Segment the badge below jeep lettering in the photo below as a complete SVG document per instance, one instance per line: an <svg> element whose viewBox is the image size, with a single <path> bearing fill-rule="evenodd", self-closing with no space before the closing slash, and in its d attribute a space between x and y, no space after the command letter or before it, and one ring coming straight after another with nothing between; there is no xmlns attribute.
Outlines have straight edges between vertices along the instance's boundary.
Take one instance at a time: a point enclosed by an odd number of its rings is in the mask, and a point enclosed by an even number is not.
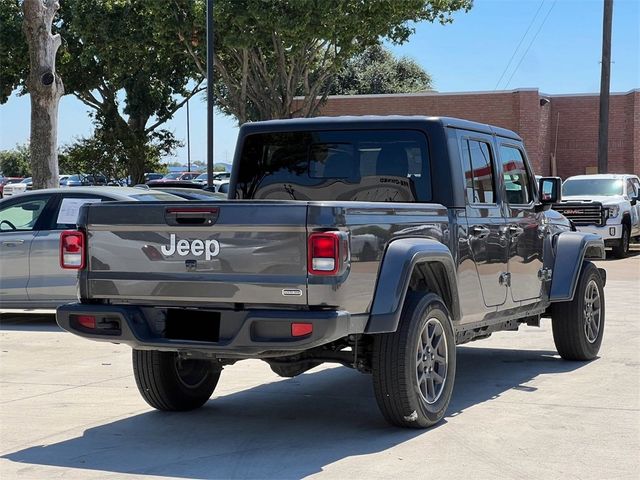
<svg viewBox="0 0 640 480"><path fill-rule="evenodd" d="M197 239L191 241L184 239L178 240L176 243L176 235L172 233L170 236L170 244L161 246L161 252L166 257L172 256L175 252L180 256L186 256L190 254L194 256L205 256L205 260L209 260L217 256L220 251L219 241L212 239L203 240Z"/></svg>

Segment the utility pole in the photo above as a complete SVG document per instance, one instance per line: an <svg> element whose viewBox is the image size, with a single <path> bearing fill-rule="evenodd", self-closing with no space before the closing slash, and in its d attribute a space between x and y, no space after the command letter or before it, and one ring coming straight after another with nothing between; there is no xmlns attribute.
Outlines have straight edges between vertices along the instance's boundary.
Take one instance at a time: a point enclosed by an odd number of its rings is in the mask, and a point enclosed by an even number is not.
<svg viewBox="0 0 640 480"><path fill-rule="evenodd" d="M190 172L191 170L191 164L190 143L190 118L189 101L187 98L186 107L186 113L187 117L186 121L187 135L187 150L188 166L188 170L186 171Z"/></svg>
<svg viewBox="0 0 640 480"><path fill-rule="evenodd" d="M213 86L214 58L214 43L213 0L207 0L207 4L206 12L207 20L206 24L207 28L207 60L206 64L207 72L207 87L206 91L207 97L207 186L212 188L214 159L214 138L213 133L214 121Z"/></svg>
<svg viewBox="0 0 640 480"><path fill-rule="evenodd" d="M611 36L612 28L613 0L604 0L603 25L602 60L601 61L601 78L600 99L599 122L598 155L598 173L608 173L608 138L609 116L610 70L611 62Z"/></svg>

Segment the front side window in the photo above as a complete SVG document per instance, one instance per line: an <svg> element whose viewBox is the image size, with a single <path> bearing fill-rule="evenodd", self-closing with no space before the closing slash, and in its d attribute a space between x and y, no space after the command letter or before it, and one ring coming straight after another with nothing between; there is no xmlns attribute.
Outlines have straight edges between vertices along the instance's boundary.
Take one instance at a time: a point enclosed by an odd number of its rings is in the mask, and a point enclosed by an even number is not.
<svg viewBox="0 0 640 480"><path fill-rule="evenodd" d="M491 156L491 151L488 143L476 140L466 139L463 142L462 151L463 165L465 172L465 186L467 201L468 204L495 204L495 186Z"/></svg>
<svg viewBox="0 0 640 480"><path fill-rule="evenodd" d="M519 148L503 145L500 148L500 159L503 171L506 199L509 204L521 205L530 203L533 199L529 174L526 168L523 154Z"/></svg>
<svg viewBox="0 0 640 480"><path fill-rule="evenodd" d="M246 137L242 151L236 188L236 198L314 200L323 201L426 202L431 200L431 182L429 171L427 140L422 132L409 130L353 130L349 131L321 131L256 134Z"/></svg>
<svg viewBox="0 0 640 480"><path fill-rule="evenodd" d="M636 191L634 185L630 179L628 179L626 183L627 183L627 194L629 197L633 197L636 195Z"/></svg>
<svg viewBox="0 0 640 480"><path fill-rule="evenodd" d="M36 223L43 211L50 197L42 197L35 199L26 199L3 208L0 211L0 232L13 231L29 231L33 230Z"/></svg>

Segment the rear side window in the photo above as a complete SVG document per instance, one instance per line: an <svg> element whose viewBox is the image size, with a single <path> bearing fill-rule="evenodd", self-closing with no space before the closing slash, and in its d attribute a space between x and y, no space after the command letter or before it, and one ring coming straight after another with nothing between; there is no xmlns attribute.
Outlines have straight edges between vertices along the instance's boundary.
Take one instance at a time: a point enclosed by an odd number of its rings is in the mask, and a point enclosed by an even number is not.
<svg viewBox="0 0 640 480"><path fill-rule="evenodd" d="M236 198L314 200L325 201L426 202L431 200L431 184L429 169L427 140L423 133L410 130L354 130L346 131L292 132L278 134L257 134L248 136L245 140L239 168L236 192Z"/></svg>
<svg viewBox="0 0 640 480"><path fill-rule="evenodd" d="M495 196L495 185L491 155L491 151L488 143L479 140L465 139L462 146L463 165L465 172L465 186L467 201L468 204L492 204L496 203Z"/></svg>

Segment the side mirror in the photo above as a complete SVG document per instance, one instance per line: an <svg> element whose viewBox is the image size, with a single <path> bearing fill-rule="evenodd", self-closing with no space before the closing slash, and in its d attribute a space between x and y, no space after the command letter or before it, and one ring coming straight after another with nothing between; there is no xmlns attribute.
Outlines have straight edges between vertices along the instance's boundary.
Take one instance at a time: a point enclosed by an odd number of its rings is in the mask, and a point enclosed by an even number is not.
<svg viewBox="0 0 640 480"><path fill-rule="evenodd" d="M632 206L635 206L640 199L640 193L635 196L631 197L631 201L630 202Z"/></svg>
<svg viewBox="0 0 640 480"><path fill-rule="evenodd" d="M539 179L538 187L539 195L539 210L546 210L550 209L552 204L560 202L562 197L561 188L562 190L562 180L558 177L543 177Z"/></svg>

